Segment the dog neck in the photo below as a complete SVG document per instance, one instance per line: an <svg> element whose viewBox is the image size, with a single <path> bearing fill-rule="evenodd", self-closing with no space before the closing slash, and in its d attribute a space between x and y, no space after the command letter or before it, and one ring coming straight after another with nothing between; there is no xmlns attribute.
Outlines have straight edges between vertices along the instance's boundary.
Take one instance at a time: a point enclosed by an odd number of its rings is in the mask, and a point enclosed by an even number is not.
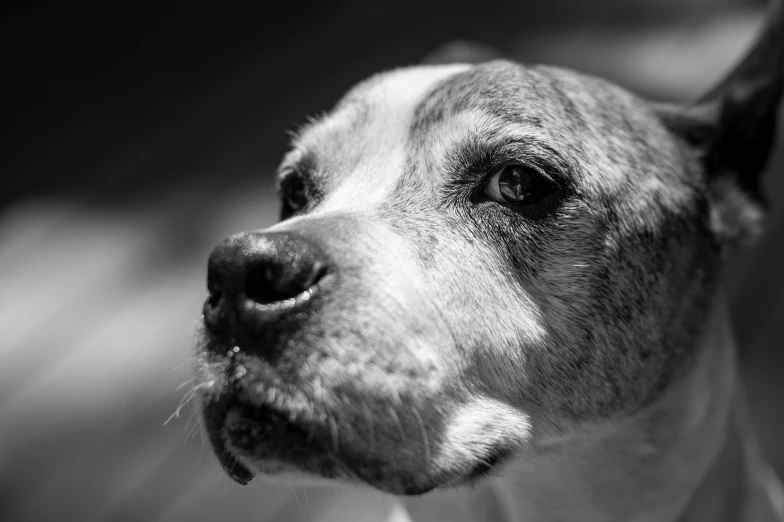
<svg viewBox="0 0 784 522"><path fill-rule="evenodd" d="M547 445L546 455L531 462L514 463L494 486L506 505L509 519L530 522L541 520L622 521L765 520L748 506L757 502L748 469L750 455L736 372L736 356L726 300L720 299L699 342L696 365L671 386L659 400L627 419L586 429Z"/></svg>
<svg viewBox="0 0 784 522"><path fill-rule="evenodd" d="M707 327L699 342L696 364L657 401L631 417L622 421L580 430L577 434L546 444L545 455L532 460L512 462L500 475L472 491L445 494L468 509L460 519L484 520L488 512L496 514L488 519L514 521L626 521L677 522L739 520L776 520L762 484L754 480L752 468L757 460L743 415L742 402L736 374L736 352L726 300L720 299L713 311ZM417 520L418 506L410 506L413 520Z"/></svg>

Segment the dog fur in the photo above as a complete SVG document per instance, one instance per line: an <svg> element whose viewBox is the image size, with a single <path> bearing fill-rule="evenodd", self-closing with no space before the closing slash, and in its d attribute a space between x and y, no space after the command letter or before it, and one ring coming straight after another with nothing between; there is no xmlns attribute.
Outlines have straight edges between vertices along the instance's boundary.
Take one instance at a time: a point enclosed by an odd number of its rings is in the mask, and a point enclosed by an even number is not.
<svg viewBox="0 0 784 522"><path fill-rule="evenodd" d="M332 268L298 303L265 310L261 327L238 332L246 305L222 304L233 318L227 332L204 327L195 360L205 426L218 456L233 479L245 483L255 474L359 483L401 496L478 483L496 484L511 516L534 520L774 520L773 503L742 414L742 392L736 384L734 344L720 282L726 255L758 233L764 213L758 180L771 146L784 74L784 17L777 1L756 47L727 79L697 104L677 106L648 102L602 79L553 67L522 65L507 61L417 66L379 74L354 87L333 110L300 129L279 171L283 221L262 233L233 235L212 258L232 268L281 233L317 245ZM557 185L557 194L533 210L487 199L481 191L495 172L513 162L542 172ZM276 412L307 437L293 439L253 415L259 407ZM286 207L290 187L297 186L309 196L301 209ZM707 514L716 497L736 500L727 508Z"/></svg>

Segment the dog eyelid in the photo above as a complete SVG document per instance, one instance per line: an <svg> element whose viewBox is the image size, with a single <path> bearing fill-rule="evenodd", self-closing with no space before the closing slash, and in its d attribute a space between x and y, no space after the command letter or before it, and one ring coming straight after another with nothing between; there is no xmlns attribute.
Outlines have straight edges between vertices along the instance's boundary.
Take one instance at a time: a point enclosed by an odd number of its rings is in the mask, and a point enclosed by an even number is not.
<svg viewBox="0 0 784 522"><path fill-rule="evenodd" d="M300 176L302 173L302 169L297 163L293 162L285 162L280 165L277 172L276 181L276 185L279 190L292 176Z"/></svg>
<svg viewBox="0 0 784 522"><path fill-rule="evenodd" d="M471 170L484 173L488 176L494 175L500 170L509 165L518 165L536 172L544 179L563 189L572 185L568 173L572 171L570 165L560 153L546 142L528 136L526 139L510 138L492 145L488 144L478 148L485 149L485 158Z"/></svg>
<svg viewBox="0 0 784 522"><path fill-rule="evenodd" d="M280 196L283 196L283 191L289 184L302 182L306 185L311 185L313 167L307 159L303 159L299 154L297 158L287 161L285 158L283 163L279 166L276 181L276 188Z"/></svg>
<svg viewBox="0 0 784 522"><path fill-rule="evenodd" d="M287 181L289 176L297 176L308 175L314 168L314 162L312 156L299 146L296 146L287 152L277 170L276 185L279 188Z"/></svg>

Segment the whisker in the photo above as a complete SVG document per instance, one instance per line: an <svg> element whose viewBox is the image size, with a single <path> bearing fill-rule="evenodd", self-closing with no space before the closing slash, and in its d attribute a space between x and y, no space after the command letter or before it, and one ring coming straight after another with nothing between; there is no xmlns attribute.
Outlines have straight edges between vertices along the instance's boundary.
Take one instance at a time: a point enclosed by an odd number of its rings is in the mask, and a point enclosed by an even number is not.
<svg viewBox="0 0 784 522"><path fill-rule="evenodd" d="M302 515L303 512L302 507L299 501L296 490L296 487L292 485L292 489L294 496L296 502L299 510Z"/></svg>
<svg viewBox="0 0 784 522"><path fill-rule="evenodd" d="M195 439L201 432L197 423L191 431L191 432L186 440L187 441L193 438Z"/></svg>
<svg viewBox="0 0 784 522"><path fill-rule="evenodd" d="M194 382L195 378L191 378L189 379L188 379L176 387L175 391L179 391L180 390L186 386Z"/></svg>
<svg viewBox="0 0 784 522"><path fill-rule="evenodd" d="M200 424L198 416L198 412L195 408L187 422L185 429L188 433L185 440L186 441L190 440L194 435L194 433L198 431ZM188 429L192 422L194 424ZM195 418L197 422L193 422Z"/></svg>
<svg viewBox="0 0 784 522"><path fill-rule="evenodd" d="M185 424L183 431L188 431L192 428L191 423L193 420L196 414L198 413L196 409L194 408L193 412L191 414Z"/></svg>
<svg viewBox="0 0 784 522"><path fill-rule="evenodd" d="M395 423L398 428L401 437L401 441L405 441L406 439L407 438L403 429L402 423L400 422L399 418L396 413L392 407L389 407L388 410Z"/></svg>
<svg viewBox="0 0 784 522"><path fill-rule="evenodd" d="M192 394L190 390L186 395L187 399L181 401L173 413L164 421L163 426L167 426L169 422L171 422L175 418L179 418L180 412L184 407L185 405L189 403L192 398L196 394Z"/></svg>
<svg viewBox="0 0 784 522"><path fill-rule="evenodd" d="M400 396L398 389L395 387L393 387L393 390L395 394L397 400L397 404L400 405L404 404L403 403L402 399Z"/></svg>
<svg viewBox="0 0 784 522"><path fill-rule="evenodd" d="M189 340L194 339L201 336L199 335L201 334L193 334L191 335L172 339L172 342L175 342Z"/></svg>
<svg viewBox="0 0 784 522"><path fill-rule="evenodd" d="M363 400L364 409L369 426L371 447L371 451L375 451L376 442L375 433L375 428L373 420L372 413L366 401Z"/></svg>
<svg viewBox="0 0 784 522"><path fill-rule="evenodd" d="M424 424L418 411L416 407L412 406L412 410L417 419L422 432L423 440L425 447L426 468L428 467L430 462L430 453L429 442Z"/></svg>
<svg viewBox="0 0 784 522"><path fill-rule="evenodd" d="M317 388L316 394L316 398L317 402L320 407L323 407L323 384L319 375L316 376L315 384Z"/></svg>
<svg viewBox="0 0 784 522"><path fill-rule="evenodd" d="M201 389L208 388L210 387L210 383L201 383L192 387L183 397L175 410L166 420L163 424L165 427L173 418L178 418L181 411L196 395Z"/></svg>
<svg viewBox="0 0 784 522"><path fill-rule="evenodd" d="M339 451L338 428L334 419L330 414L329 421L331 429L333 448L334 452L337 454Z"/></svg>

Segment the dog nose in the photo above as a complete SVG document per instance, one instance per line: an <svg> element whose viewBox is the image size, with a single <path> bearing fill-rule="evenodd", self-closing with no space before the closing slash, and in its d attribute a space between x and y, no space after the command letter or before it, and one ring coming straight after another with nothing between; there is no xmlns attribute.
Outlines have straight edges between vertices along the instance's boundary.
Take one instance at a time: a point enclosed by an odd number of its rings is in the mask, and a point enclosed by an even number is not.
<svg viewBox="0 0 784 522"><path fill-rule="evenodd" d="M238 310L250 308L257 314L263 316L268 309L278 310L295 304L295 298L312 288L327 272L329 265L327 257L319 247L298 234L287 232L264 233L250 232L234 235L217 246L210 255L208 266L208 290L210 295L204 306L205 325L213 332L217 332L227 325L238 320ZM249 319L245 313L245 321Z"/></svg>

